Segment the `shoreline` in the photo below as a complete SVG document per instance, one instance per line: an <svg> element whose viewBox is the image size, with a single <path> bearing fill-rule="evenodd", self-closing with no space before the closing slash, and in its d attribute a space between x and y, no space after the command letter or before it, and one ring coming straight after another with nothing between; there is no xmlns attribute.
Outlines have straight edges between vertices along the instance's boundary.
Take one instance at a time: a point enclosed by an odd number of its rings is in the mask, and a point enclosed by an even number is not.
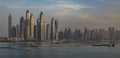
<svg viewBox="0 0 120 58"><path fill-rule="evenodd" d="M11 43L12 45L11 46L6 46L6 47L18 47L18 46L24 48L24 47L27 47L27 48L66 48L66 47L95 46L96 45L97 47L101 47L102 46L101 43L87 43L86 41L85 43L82 42L82 43L64 43L64 44L46 43L44 44L44 43L41 44L41 43L38 42L0 42L0 43L7 43L8 45ZM106 45L106 44L102 43L103 45ZM107 44L108 46L109 44ZM116 46L117 44L115 44ZM119 43L118 43L119 44ZM101 46L100 46L101 45Z"/></svg>

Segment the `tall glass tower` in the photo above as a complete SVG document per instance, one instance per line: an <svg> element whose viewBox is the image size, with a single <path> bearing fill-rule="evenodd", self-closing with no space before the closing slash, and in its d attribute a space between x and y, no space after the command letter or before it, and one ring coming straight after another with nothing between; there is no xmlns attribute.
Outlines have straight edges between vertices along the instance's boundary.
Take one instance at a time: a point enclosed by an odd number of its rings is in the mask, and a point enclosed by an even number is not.
<svg viewBox="0 0 120 58"><path fill-rule="evenodd" d="M32 13L31 12L30 19L30 36L31 40L34 40L34 17Z"/></svg>
<svg viewBox="0 0 120 58"><path fill-rule="evenodd" d="M45 41L46 39L46 25L45 20L43 15L43 11L42 13L41 11L40 16L37 21L37 38L38 40Z"/></svg>
<svg viewBox="0 0 120 58"><path fill-rule="evenodd" d="M55 20L55 40L58 40L58 20Z"/></svg>
<svg viewBox="0 0 120 58"><path fill-rule="evenodd" d="M20 37L23 41L25 37L25 35L24 37L25 33L25 22L24 17L21 17L20 20Z"/></svg>
<svg viewBox="0 0 120 58"><path fill-rule="evenodd" d="M30 38L30 14L28 9L26 12L26 40L29 40Z"/></svg>
<svg viewBox="0 0 120 58"><path fill-rule="evenodd" d="M54 40L55 38L55 21L53 17L51 20L51 39Z"/></svg>
<svg viewBox="0 0 120 58"><path fill-rule="evenodd" d="M9 38L12 37L12 16L13 15L9 14L8 21L8 36Z"/></svg>

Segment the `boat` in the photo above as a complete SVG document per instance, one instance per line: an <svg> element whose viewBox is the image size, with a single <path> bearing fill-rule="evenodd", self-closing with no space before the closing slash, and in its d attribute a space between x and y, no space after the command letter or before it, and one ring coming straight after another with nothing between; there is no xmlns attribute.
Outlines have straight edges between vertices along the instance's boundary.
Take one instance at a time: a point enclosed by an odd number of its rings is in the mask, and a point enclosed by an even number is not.
<svg viewBox="0 0 120 58"><path fill-rule="evenodd" d="M115 44L95 44L91 46L104 46L111 47L115 47Z"/></svg>
<svg viewBox="0 0 120 58"><path fill-rule="evenodd" d="M40 46L36 45L31 44L30 47L38 47Z"/></svg>
<svg viewBox="0 0 120 58"><path fill-rule="evenodd" d="M107 47L115 47L115 44L112 44Z"/></svg>

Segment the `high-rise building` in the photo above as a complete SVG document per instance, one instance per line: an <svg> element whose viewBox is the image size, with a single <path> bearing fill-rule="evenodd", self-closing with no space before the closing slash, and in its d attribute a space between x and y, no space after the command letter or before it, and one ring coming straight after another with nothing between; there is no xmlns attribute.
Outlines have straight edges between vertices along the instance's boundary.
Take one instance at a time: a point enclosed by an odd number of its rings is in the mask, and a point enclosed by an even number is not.
<svg viewBox="0 0 120 58"><path fill-rule="evenodd" d="M81 30L79 29L75 29L74 34L74 39L79 40L81 39Z"/></svg>
<svg viewBox="0 0 120 58"><path fill-rule="evenodd" d="M11 30L12 31L11 33L12 37L11 35L12 38L16 37L16 26L13 26Z"/></svg>
<svg viewBox="0 0 120 58"><path fill-rule="evenodd" d="M47 24L46 29L46 40L50 40L50 26L51 25Z"/></svg>
<svg viewBox="0 0 120 58"><path fill-rule="evenodd" d="M100 29L99 33L100 31L100 36L102 40L108 40L109 38L109 32L108 31L104 29Z"/></svg>
<svg viewBox="0 0 120 58"><path fill-rule="evenodd" d="M16 38L20 38L20 26L18 25L16 25Z"/></svg>
<svg viewBox="0 0 120 58"><path fill-rule="evenodd" d="M41 39L40 28L40 18L38 18L37 21L37 38L36 39L40 41Z"/></svg>
<svg viewBox="0 0 120 58"><path fill-rule="evenodd" d="M46 39L46 25L45 20L43 15L43 11L42 13L41 11L40 16L37 21L37 38L38 40L45 41Z"/></svg>
<svg viewBox="0 0 120 58"><path fill-rule="evenodd" d="M30 14L28 9L26 12L26 40L29 40L30 38Z"/></svg>
<svg viewBox="0 0 120 58"><path fill-rule="evenodd" d="M34 40L34 17L32 13L31 12L30 19L30 36L31 40Z"/></svg>
<svg viewBox="0 0 120 58"><path fill-rule="evenodd" d="M111 40L115 39L115 28L113 27L109 27L108 30L110 39L109 37L110 41Z"/></svg>
<svg viewBox="0 0 120 58"><path fill-rule="evenodd" d="M37 25L34 25L34 39L37 40Z"/></svg>
<svg viewBox="0 0 120 58"><path fill-rule="evenodd" d="M64 33L64 39L67 39L68 41L68 30L69 29L65 28Z"/></svg>
<svg viewBox="0 0 120 58"><path fill-rule="evenodd" d="M55 39L58 40L58 20L55 20Z"/></svg>
<svg viewBox="0 0 120 58"><path fill-rule="evenodd" d="M13 15L9 14L8 21L8 36L9 38L12 37L12 16Z"/></svg>
<svg viewBox="0 0 120 58"><path fill-rule="evenodd" d="M88 40L89 38L89 33L90 33L88 29L85 27L84 30L84 40Z"/></svg>
<svg viewBox="0 0 120 58"><path fill-rule="evenodd" d="M51 39L54 40L55 40L55 22L53 17L51 20Z"/></svg>
<svg viewBox="0 0 120 58"><path fill-rule="evenodd" d="M59 33L59 40L63 40L64 38L64 33L65 32L61 31Z"/></svg>
<svg viewBox="0 0 120 58"><path fill-rule="evenodd" d="M40 15L40 22L41 24L40 25L41 29L40 27L41 31L41 40L44 41L46 40L46 25L45 20L43 14L43 12L41 12Z"/></svg>
<svg viewBox="0 0 120 58"><path fill-rule="evenodd" d="M92 31L91 29L90 36L90 40L97 40L98 38L98 30L97 29L93 29Z"/></svg>
<svg viewBox="0 0 120 58"><path fill-rule="evenodd" d="M72 33L70 27L68 30L68 39L72 39L71 38Z"/></svg>
<svg viewBox="0 0 120 58"><path fill-rule="evenodd" d="M20 20L20 38L24 40L25 36L24 37L25 33L25 22L24 17L21 17Z"/></svg>

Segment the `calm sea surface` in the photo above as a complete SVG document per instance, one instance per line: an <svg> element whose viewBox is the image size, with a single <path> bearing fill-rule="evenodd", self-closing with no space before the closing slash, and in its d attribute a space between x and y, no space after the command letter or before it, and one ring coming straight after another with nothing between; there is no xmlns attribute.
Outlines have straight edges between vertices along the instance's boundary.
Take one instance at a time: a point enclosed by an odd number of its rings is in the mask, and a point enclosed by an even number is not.
<svg viewBox="0 0 120 58"><path fill-rule="evenodd" d="M88 46L73 47L56 48L26 48L20 47L16 49L4 49L0 48L0 58L120 58L120 45L116 45L115 47L102 47ZM0 47L8 46L11 44L9 43L0 43ZM15 44L19 44L17 43L12 43Z"/></svg>

